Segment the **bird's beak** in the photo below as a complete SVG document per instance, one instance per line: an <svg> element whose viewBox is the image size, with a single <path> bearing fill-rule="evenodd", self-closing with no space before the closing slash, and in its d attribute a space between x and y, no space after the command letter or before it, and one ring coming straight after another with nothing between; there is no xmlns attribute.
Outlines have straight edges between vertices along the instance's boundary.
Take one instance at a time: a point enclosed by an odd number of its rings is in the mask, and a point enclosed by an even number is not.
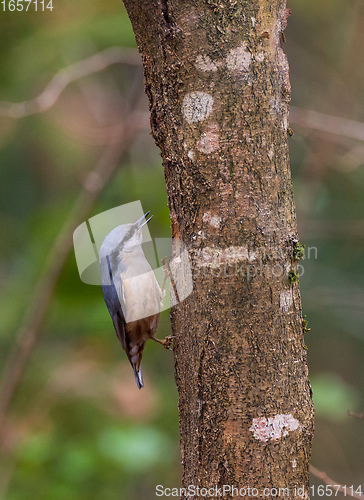
<svg viewBox="0 0 364 500"><path fill-rule="evenodd" d="M143 227L150 221L153 216L152 216L146 220L144 219L149 215L150 211L148 211L138 220L137 220L135 224L137 225L138 229L142 229L142 227Z"/></svg>

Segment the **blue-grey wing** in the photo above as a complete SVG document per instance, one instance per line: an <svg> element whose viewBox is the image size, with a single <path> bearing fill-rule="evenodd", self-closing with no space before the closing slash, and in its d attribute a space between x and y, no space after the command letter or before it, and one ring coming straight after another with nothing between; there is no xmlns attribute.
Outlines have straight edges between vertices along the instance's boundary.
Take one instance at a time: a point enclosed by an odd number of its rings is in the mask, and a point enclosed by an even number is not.
<svg viewBox="0 0 364 500"><path fill-rule="evenodd" d="M125 299L124 290L119 263L115 253L107 256L100 260L102 288L104 299L110 315L118 338L133 368L136 382L139 389L143 388L143 382L140 365L145 342L130 345L127 335L127 330L125 318Z"/></svg>
<svg viewBox="0 0 364 500"><path fill-rule="evenodd" d="M126 340L126 329L125 316L123 310L125 311L125 306L123 298L123 286L120 274L117 274L117 262L115 257L113 255L109 256L106 256L106 259L100 263L101 267L102 283L102 288L103 296L114 326L118 338L122 346L127 353L128 354L129 349Z"/></svg>

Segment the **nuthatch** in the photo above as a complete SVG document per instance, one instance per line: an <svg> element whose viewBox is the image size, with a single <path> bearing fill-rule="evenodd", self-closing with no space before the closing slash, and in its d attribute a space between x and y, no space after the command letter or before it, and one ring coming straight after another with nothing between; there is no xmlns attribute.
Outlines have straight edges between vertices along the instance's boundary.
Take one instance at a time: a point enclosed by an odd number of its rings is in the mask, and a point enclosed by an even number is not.
<svg viewBox="0 0 364 500"><path fill-rule="evenodd" d="M137 385L140 390L143 386L141 367L142 354L145 346L146 340L151 339L162 344L167 350L171 343L171 337L161 340L154 337L158 325L160 308L164 294L159 285L152 269L145 256L141 245L142 241L142 228L152 217L145 219L149 211L134 223L121 225L112 230L106 237L101 246L99 256L102 289L105 302L113 322L116 334L133 368Z"/></svg>

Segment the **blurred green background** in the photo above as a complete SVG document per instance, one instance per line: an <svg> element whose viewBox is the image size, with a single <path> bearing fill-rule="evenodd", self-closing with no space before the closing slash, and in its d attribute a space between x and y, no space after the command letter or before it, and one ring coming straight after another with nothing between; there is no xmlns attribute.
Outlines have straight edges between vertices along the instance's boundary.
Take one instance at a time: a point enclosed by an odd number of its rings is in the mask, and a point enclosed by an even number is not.
<svg viewBox="0 0 364 500"><path fill-rule="evenodd" d="M153 237L167 237L171 234L161 158L148 130L147 100L143 93L142 68L135 65L115 64L69 84L49 110L17 118L6 116L6 102L21 102L38 96L59 70L112 46L135 48L134 37L122 3L115 0L53 0L53 11L49 11L4 12L0 3L0 163L0 357L2 366L9 354L45 262L64 223L68 220L79 192L87 190L89 172L94 170L108 147L109 136L132 108L141 122L140 130L127 144L110 179L92 207L89 216L138 199L154 216L149 228ZM301 285L303 309L311 329L305 336L316 410L316 427L312 463L344 485L364 485L364 421L347 415L347 410L364 411L364 351L363 347L364 293L364 139L352 138L346 129L335 134L327 130L332 116L364 123L364 6L362 0L308 0L288 3L293 12L287 23L285 48L291 68L293 138L289 140L300 239L309 247L316 248L305 261ZM0 463L0 500L50 499L87 500L154 499L156 484L179 488L181 476L177 403L172 354L151 342L147 344L143 361L145 388L138 392L132 370L115 336L99 287L81 283L72 250L67 258L48 309L40 340L36 345L2 430L5 437ZM301 108L323 113L326 121L317 122L310 115L303 126L298 112ZM162 313L158 337L170 334L169 314Z"/></svg>

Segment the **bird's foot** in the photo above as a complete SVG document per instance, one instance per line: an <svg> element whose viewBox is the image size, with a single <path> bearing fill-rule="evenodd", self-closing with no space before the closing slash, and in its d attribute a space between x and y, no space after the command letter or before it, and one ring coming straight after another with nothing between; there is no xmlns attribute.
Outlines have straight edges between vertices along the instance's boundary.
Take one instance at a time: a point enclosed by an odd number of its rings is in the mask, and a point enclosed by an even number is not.
<svg viewBox="0 0 364 500"><path fill-rule="evenodd" d="M171 335L170 335L163 339L163 340L152 337L154 341L161 344L164 348L168 350L172 350L171 346L175 337Z"/></svg>
<svg viewBox="0 0 364 500"><path fill-rule="evenodd" d="M173 342L173 341L175 337L171 335L169 335L163 340L163 344L164 348L169 350L173 350L171 346L172 346Z"/></svg>

